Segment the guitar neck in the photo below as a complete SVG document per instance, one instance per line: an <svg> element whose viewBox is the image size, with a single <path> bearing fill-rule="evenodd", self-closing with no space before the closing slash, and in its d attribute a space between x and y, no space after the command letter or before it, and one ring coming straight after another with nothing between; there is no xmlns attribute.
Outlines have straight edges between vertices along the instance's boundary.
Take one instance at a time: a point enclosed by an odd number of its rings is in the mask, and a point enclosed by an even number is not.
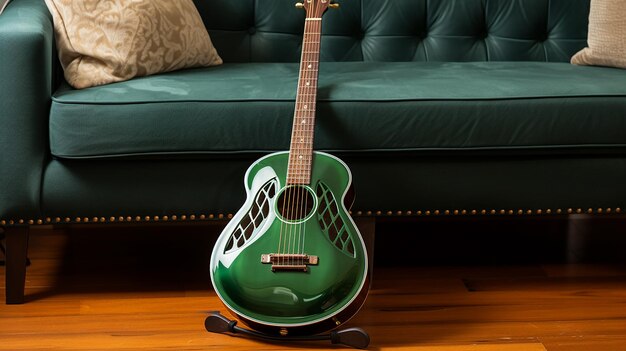
<svg viewBox="0 0 626 351"><path fill-rule="evenodd" d="M298 84L290 148L287 178L287 184L310 184L316 109L321 33L321 17L317 18L307 16L304 31Z"/></svg>

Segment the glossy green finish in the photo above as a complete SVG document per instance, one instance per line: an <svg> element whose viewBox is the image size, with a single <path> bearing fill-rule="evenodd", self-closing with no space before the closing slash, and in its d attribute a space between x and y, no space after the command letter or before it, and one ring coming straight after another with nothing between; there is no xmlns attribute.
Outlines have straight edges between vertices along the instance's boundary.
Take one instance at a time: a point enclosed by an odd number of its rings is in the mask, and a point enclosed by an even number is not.
<svg viewBox="0 0 626 351"><path fill-rule="evenodd" d="M228 307L237 314L255 322L276 326L296 326L312 324L332 317L347 307L363 288L367 272L367 256L361 236L342 203L351 182L351 175L345 164L332 156L321 153L314 153L311 187L315 190L320 181L326 185L334 196L338 209L333 225L341 224L346 233L340 235L353 243L352 250L346 250L344 246L331 240L324 224L320 225L320 216L328 207L329 192L317 202L315 214L305 221L298 224L287 224L277 218L273 210L276 198L286 181L288 152L273 154L259 160L249 168L245 182L249 199L221 235L214 249L211 261L211 277L216 291ZM280 185L271 194L270 205L265 207L269 212L265 228L263 223L241 247L228 250L228 242L233 232L250 211L250 204L258 198L255 184L266 184L276 178ZM272 271L271 265L261 263L261 254L279 253L302 253L318 256L320 262L316 265L309 265L307 271ZM298 249L298 243L302 243L303 249Z"/></svg>

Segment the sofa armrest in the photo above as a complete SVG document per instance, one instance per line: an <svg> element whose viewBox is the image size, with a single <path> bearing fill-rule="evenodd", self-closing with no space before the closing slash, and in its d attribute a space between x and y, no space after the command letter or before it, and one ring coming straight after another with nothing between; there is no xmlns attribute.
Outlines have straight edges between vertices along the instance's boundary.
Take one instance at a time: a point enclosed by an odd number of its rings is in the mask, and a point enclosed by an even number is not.
<svg viewBox="0 0 626 351"><path fill-rule="evenodd" d="M51 97L51 87L53 79L54 39L51 16L42 0L12 0L0 17L0 220L24 220L40 218L40 199L42 176L44 164L48 158L48 119Z"/></svg>

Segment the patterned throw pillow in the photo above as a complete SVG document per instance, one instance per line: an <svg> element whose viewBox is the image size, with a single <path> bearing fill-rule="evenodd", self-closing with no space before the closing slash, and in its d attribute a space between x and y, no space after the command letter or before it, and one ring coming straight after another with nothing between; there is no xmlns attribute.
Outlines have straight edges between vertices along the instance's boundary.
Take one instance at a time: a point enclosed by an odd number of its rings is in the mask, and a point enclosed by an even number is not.
<svg viewBox="0 0 626 351"><path fill-rule="evenodd" d="M202 20L192 0L44 0L53 16L55 33L60 60L68 83L78 89L131 79L135 77L193 67L217 65L223 62L213 46Z"/></svg>
<svg viewBox="0 0 626 351"><path fill-rule="evenodd" d="M626 68L626 0L591 0L591 6L589 18L588 41L588 47L583 49L573 56L571 61L573 64L607 66L613 67Z"/></svg>

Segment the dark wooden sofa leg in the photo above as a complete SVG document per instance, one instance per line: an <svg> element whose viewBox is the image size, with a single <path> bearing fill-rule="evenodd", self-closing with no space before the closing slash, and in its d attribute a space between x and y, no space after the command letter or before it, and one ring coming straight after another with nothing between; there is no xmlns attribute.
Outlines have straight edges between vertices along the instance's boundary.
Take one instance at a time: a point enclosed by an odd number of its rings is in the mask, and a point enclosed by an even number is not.
<svg viewBox="0 0 626 351"><path fill-rule="evenodd" d="M29 226L18 226L14 227L5 227L6 247L6 304L20 304L24 303L25 280L26 275L27 255L29 232Z"/></svg>

